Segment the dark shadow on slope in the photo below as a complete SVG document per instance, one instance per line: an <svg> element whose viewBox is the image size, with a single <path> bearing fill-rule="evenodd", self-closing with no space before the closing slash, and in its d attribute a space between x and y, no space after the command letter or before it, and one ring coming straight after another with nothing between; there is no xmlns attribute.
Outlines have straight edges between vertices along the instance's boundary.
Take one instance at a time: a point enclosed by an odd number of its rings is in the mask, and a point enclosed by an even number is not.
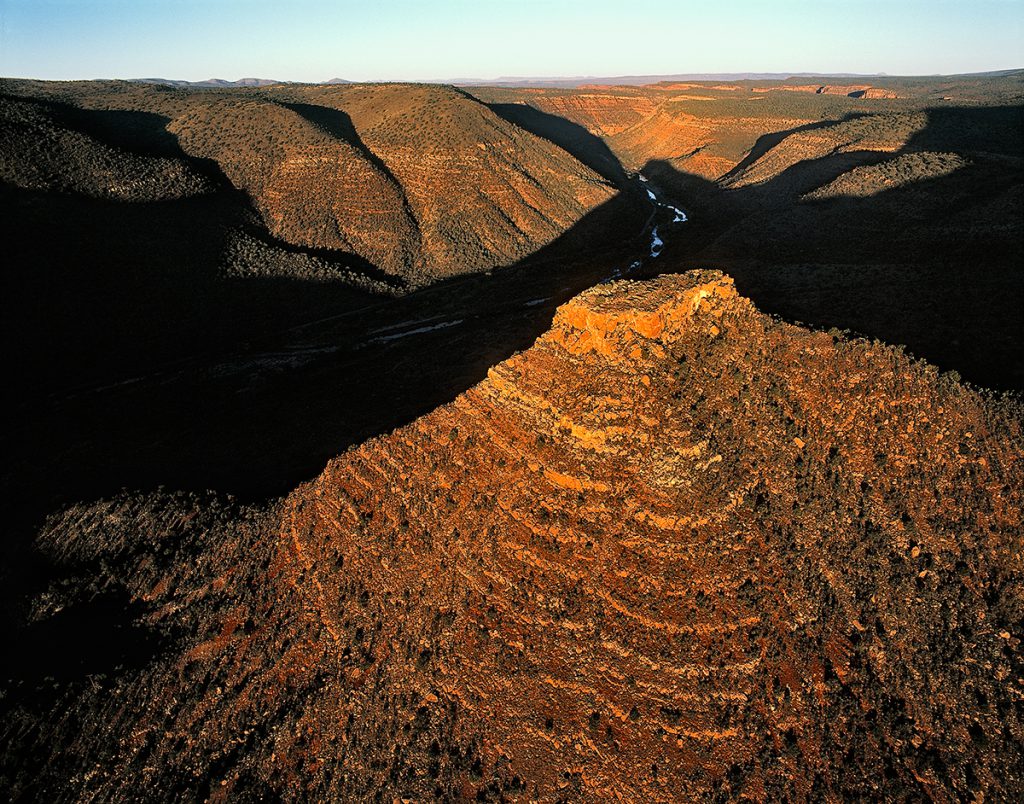
<svg viewBox="0 0 1024 804"><path fill-rule="evenodd" d="M904 150L927 150L940 151L964 149L984 157L994 155L1024 158L1024 105L1009 106L965 108L961 107L936 107L928 110L928 125L911 136Z"/></svg>
<svg viewBox="0 0 1024 804"><path fill-rule="evenodd" d="M387 286L396 291L404 291L408 286L408 282L402 277L387 273L362 256L332 249L312 247L292 244L276 236L260 224L253 223L242 228L249 236L283 254L300 255L314 258L329 263L340 263L347 270L373 281Z"/></svg>
<svg viewBox="0 0 1024 804"><path fill-rule="evenodd" d="M738 199L743 207L772 208L785 208L799 203L802 196L828 184L854 168L880 164L891 159L891 154L868 150L836 153L825 158L801 161L787 168L765 184L750 185L738 191L742 198Z"/></svg>
<svg viewBox="0 0 1024 804"><path fill-rule="evenodd" d="M742 172L789 136L800 133L833 127L867 115L866 113L851 113L838 120L826 120L803 125L782 131L769 133L759 137L747 155L733 168L721 177L719 181L724 184Z"/></svg>
<svg viewBox="0 0 1024 804"><path fill-rule="evenodd" d="M141 665L160 648L160 637L136 628L137 613L113 598L79 605L36 625L26 625L27 601L55 580L55 568L31 546L44 516L71 502L113 497L122 489L222 490L252 501L283 494L321 472L327 461L352 445L416 419L482 379L490 367L531 344L549 326L555 306L629 262L646 246L638 234L650 207L635 194L621 194L589 214L562 237L516 266L447 281L398 299L362 294L331 284L259 279L225 280L216 270L227 222L238 210L228 199L216 197L155 205L128 205L0 189L12 214L0 226L21 273L6 278L5 300L18 314L5 320L5 342L17 361L8 390L20 409L2 444L6 460L2 477L8 529L0 554L0 638L26 648L3 668L9 677L30 681L51 674L72 682L115 665ZM66 392L67 377L106 376L114 372L123 380ZM40 706L59 693L40 691Z"/></svg>
<svg viewBox="0 0 1024 804"><path fill-rule="evenodd" d="M342 262L348 271L397 290L406 288L405 280L387 273L359 255L337 250L296 245L277 237L267 230L248 194L235 188L214 159L192 156L183 150L176 135L168 130L170 118L154 113L136 110L87 109L52 100L0 93L0 103L7 99L37 107L57 125L75 133L83 134L104 145L129 154L176 159L210 179L242 209L253 214L245 216L236 213L225 223L235 225L244 217L250 219L244 227L248 234L282 252L312 257L330 262ZM332 136L347 142L387 177L398 189L407 212L413 217L403 190L385 163L362 142L348 115L341 111L310 104L280 103ZM210 260L201 259L199 264L208 265Z"/></svg>
<svg viewBox="0 0 1024 804"><path fill-rule="evenodd" d="M46 677L62 684L84 680L89 675L110 673L117 669L142 667L151 659L160 642L158 634L137 623L144 610L144 606L133 602L126 591L102 593L90 600L73 604L19 631L17 650L7 650L0 666L3 677L16 683L37 684ZM44 681L38 690L29 689L29 697L47 701L52 691Z"/></svg>
<svg viewBox="0 0 1024 804"><path fill-rule="evenodd" d="M182 149L176 135L167 129L170 118L156 113L136 110L87 109L56 101L19 95L5 95L0 92L0 103L9 98L18 102L37 106L59 126L85 135L105 145L124 152L144 156L176 159L184 162L197 172L212 180L221 188L231 188L231 184L215 160L192 156Z"/></svg>
<svg viewBox="0 0 1024 804"><path fill-rule="evenodd" d="M486 104L496 114L507 121L551 142L566 151L592 170L620 188L626 187L629 181L624 169L605 142L582 126L558 116L543 112L526 104L495 104Z"/></svg>
<svg viewBox="0 0 1024 804"><path fill-rule="evenodd" d="M732 189L674 169L668 162L656 161L644 166L644 173L688 209L696 210L694 233L668 230L662 270L718 267L734 276L739 290L764 311L820 327L848 329L906 347L913 354L980 385L998 389L1024 389L1024 233L1022 229L1022 107L931 109L926 126L897 153L837 153L796 164L764 184ZM800 195L825 184L855 166L876 164L924 150L963 153L968 164L943 177L908 176L905 184L864 196L842 196L810 201Z"/></svg>
<svg viewBox="0 0 1024 804"><path fill-rule="evenodd" d="M20 98L24 102L32 102L48 105L55 120L69 129L80 131L107 145L129 152L145 155L191 160L181 148L176 136L166 128L171 119L153 112L101 109L85 109L69 105L26 98ZM215 164L212 160L198 160Z"/></svg>
<svg viewBox="0 0 1024 804"><path fill-rule="evenodd" d="M371 163L399 188L401 185L388 167L372 150L367 147L358 133L349 115L342 110L313 104L286 102L281 101L280 105L294 112L326 133L353 146L361 156Z"/></svg>
<svg viewBox="0 0 1024 804"><path fill-rule="evenodd" d="M25 648L3 667L8 677L34 683L46 675L74 683L93 673L108 673L113 665L141 666L161 648L162 636L137 628L138 612L114 597L77 605L40 624L26 626L27 601L53 583L55 568L31 547L42 517L73 501L113 497L124 487L143 491L219 489L253 501L286 494L350 446L407 423L445 403L485 376L488 369L529 344L548 328L556 304L605 278L613 268L628 264L645 245L638 233L649 208L642 198L621 195L592 212L558 240L520 264L443 283L397 299L353 295L350 289L300 282L191 278L183 295L125 282L139 254L125 251L95 297L51 298L35 310L46 324L60 307L78 325L40 343L27 338L17 343L27 361L46 364L63 379L73 361L127 359L113 350L138 324L131 311L140 305L139 319L170 340L195 338L176 347L207 345L206 351L183 360L144 367L146 353L156 356L159 343L142 351L143 374L135 381L66 394L32 394L2 441L6 460L2 478L8 529L0 554L0 638ZM61 198L59 231L51 231L50 245L60 244L88 220L95 242L78 247L101 254L116 243L125 224L126 205L106 205L106 217L96 214L101 205ZM166 243L144 238L136 247L154 249L172 265L183 255L169 250L195 219L161 213L151 220L131 219L140 230L159 219L164 222ZM121 309L103 308L102 317L86 322L79 316L101 312L90 307L113 293L118 281L124 283ZM217 253L217 225L194 232L210 260ZM17 698L44 707L58 691L54 686ZM100 265L81 256L74 266L90 277ZM221 221L224 210L209 208L198 219ZM155 214L143 205L133 205L131 215ZM52 213L54 199L31 200ZM228 337L242 327L247 343ZM79 221L67 213L79 205Z"/></svg>
<svg viewBox="0 0 1024 804"><path fill-rule="evenodd" d="M282 494L320 472L328 459L355 443L403 424L446 402L485 376L489 367L528 345L549 326L554 306L634 259L645 246L638 236L650 206L635 193L619 195L583 218L574 228L518 265L451 280L397 299L361 292L345 285L262 278L225 279L219 267L230 230L252 222L229 193L156 204L124 204L0 187L5 214L0 229L12 267L4 277L4 343L9 356L6 407L16 411L16 425L2 438L6 460L2 476L9 526L6 551L23 549L42 516L65 504L108 496L123 488L219 489L249 500ZM434 324L458 321L454 326L431 329Z"/></svg>

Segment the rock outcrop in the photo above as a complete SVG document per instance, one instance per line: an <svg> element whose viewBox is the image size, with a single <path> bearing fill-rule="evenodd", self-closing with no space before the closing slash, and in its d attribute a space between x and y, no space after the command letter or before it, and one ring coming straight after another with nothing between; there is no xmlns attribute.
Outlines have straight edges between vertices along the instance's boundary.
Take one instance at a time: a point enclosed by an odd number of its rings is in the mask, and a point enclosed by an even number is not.
<svg viewBox="0 0 1024 804"><path fill-rule="evenodd" d="M609 87L595 87L593 92L547 92L533 96L533 105L547 113L556 115L580 124L593 134L604 137L615 135L643 121L652 115L661 99L638 91L629 92Z"/></svg>
<svg viewBox="0 0 1024 804"><path fill-rule="evenodd" d="M263 518L239 511L211 515L191 501L125 499L77 508L52 519L39 544L58 566L95 568L79 583L124 588L143 609L142 620L172 636L166 649L144 667L69 695L60 722L17 709L4 719L4 742L35 751L40 766L14 779L13 790L53 799L110 798L141 788L212 798L506 798L526 800L831 799L1015 799L1024 794L1021 534L1024 475L1020 410L983 397L888 346L795 327L762 315L717 271L598 286L560 307L550 331L447 406L342 455ZM68 582L37 601L41 620L80 593Z"/></svg>
<svg viewBox="0 0 1024 804"><path fill-rule="evenodd" d="M895 99L900 98L898 94L891 90L875 87L866 87L868 88L855 90L849 93L849 97L869 99Z"/></svg>

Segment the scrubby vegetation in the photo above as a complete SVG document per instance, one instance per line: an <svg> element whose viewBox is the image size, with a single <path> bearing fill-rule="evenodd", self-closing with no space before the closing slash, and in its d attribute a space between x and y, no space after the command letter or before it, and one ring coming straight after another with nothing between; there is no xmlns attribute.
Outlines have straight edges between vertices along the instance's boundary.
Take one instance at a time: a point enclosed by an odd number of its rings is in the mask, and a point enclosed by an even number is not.
<svg viewBox="0 0 1024 804"><path fill-rule="evenodd" d="M178 199L211 192L215 187L210 180L179 160L130 152L97 140L86 133L68 127L58 107L42 102L0 96L0 181L27 190L82 194L87 196L125 202L145 202Z"/></svg>
<svg viewBox="0 0 1024 804"><path fill-rule="evenodd" d="M176 177L147 178L145 173L184 171L182 163L117 153L89 156L87 128L131 142L133 148L159 145L219 173L250 199L272 235L293 246L351 253L393 276L420 286L444 277L513 264L555 239L613 193L599 177L564 151L498 118L483 104L451 87L395 85L308 87L278 85L257 89L186 89L122 83L54 84L8 80L2 84L10 99L6 113L11 143L23 142L24 153L8 149L8 170L29 170L22 187L72 191L84 180L92 193L152 200L180 197L192 187L160 189ZM17 109L45 103L67 110L51 138L67 137L64 151L45 145ZM129 122L112 133L111 114L120 121L135 116L158 118L164 125L145 131ZM49 166L50 182L32 176ZM114 168L132 180L108 177Z"/></svg>
<svg viewBox="0 0 1024 804"><path fill-rule="evenodd" d="M31 599L31 636L52 635L102 593L131 601L121 624L160 646L115 667L66 663L64 674L6 700L0 742L23 753L0 753L8 791L47 800L118 798L146 783L167 797L495 799L817 799L1020 798L1023 581L1019 565L1024 459L1020 403L983 396L885 344L791 326L757 312L720 273L696 273L643 283L603 284L562 305L549 332L449 405L340 456L316 479L264 510L210 495L128 495L71 507L48 519L35 544L61 574Z"/></svg>
<svg viewBox="0 0 1024 804"><path fill-rule="evenodd" d="M10 798L110 800L149 791L169 799L678 799L1019 799L1021 795L1021 409L1018 397L974 390L959 377L993 387L1023 388L1021 80L879 80L876 92L845 86L821 93L760 84L513 90L400 85L183 89L132 84L0 81L0 238L5 245L4 330L12 427L3 440L8 531L0 552L0 673L0 790ZM712 270L613 285L609 277L726 266L738 283ZM646 187L687 212L687 223L647 199ZM664 237L662 257L649 258L652 226Z"/></svg>

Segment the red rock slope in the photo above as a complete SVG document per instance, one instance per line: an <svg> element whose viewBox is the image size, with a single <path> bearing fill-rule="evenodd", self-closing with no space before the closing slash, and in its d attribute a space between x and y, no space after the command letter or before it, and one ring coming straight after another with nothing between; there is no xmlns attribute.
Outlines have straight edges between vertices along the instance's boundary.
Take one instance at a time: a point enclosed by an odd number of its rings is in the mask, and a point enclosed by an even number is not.
<svg viewBox="0 0 1024 804"><path fill-rule="evenodd" d="M115 795L147 781L224 798L263 792L288 798L378 796L657 801L749 798L760 801L866 798L1013 799L1024 794L1021 536L1024 470L1019 409L987 400L888 346L808 331L761 315L720 273L698 273L595 287L560 308L550 331L449 405L343 455L284 502L276 527L219 524L202 538L218 546L196 561L166 555L195 536L171 514L144 519L128 502L106 504L54 520L41 542L59 560L121 556L121 575L151 609L150 620L187 633L182 644L112 691L84 694L77 711L102 712L48 764L51 784L78 795Z"/></svg>

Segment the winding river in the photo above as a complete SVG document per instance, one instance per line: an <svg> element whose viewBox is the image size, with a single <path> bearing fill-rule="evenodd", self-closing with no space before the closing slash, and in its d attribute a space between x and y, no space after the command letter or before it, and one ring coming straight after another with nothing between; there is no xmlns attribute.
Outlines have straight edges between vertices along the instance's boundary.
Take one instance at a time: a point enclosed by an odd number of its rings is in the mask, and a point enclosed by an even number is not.
<svg viewBox="0 0 1024 804"><path fill-rule="evenodd" d="M650 200L655 207L655 211L662 209L670 211L673 215L670 225L685 222L689 219L684 211L673 205L661 200L648 183L648 179L639 172L636 176L640 182L644 184L644 188ZM659 234L659 226L655 225L651 230L651 239L649 249L649 258L658 258L661 254L664 247L664 241ZM604 281L610 281L630 275L643 265L643 259L634 260L626 269L617 269Z"/></svg>

